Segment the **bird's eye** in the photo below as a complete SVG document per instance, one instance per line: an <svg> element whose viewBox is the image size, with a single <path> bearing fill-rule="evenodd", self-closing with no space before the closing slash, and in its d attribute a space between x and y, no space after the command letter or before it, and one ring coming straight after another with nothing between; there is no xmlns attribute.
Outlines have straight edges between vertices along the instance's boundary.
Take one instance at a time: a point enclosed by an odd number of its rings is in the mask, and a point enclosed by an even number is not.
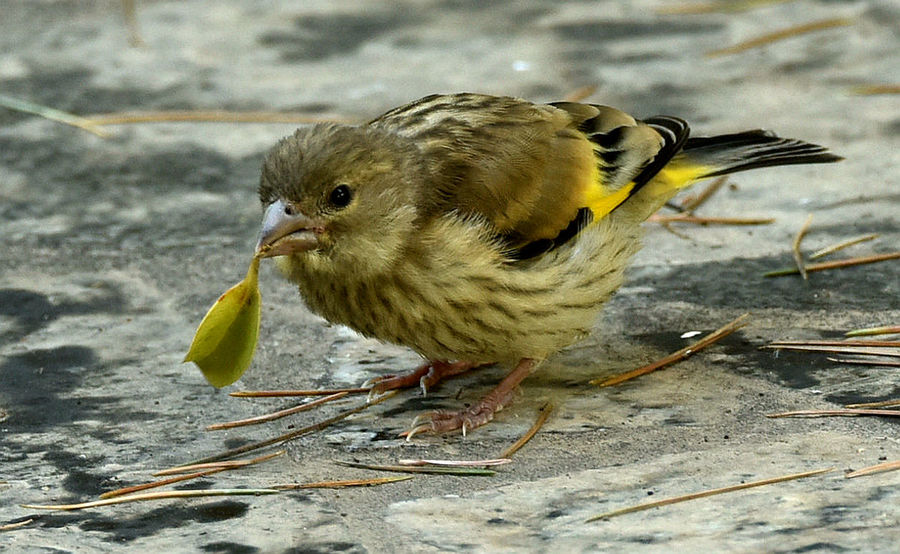
<svg viewBox="0 0 900 554"><path fill-rule="evenodd" d="M329 197L329 201L331 205L337 208L343 208L350 204L352 197L352 193L350 187L345 184L340 184L332 190Z"/></svg>

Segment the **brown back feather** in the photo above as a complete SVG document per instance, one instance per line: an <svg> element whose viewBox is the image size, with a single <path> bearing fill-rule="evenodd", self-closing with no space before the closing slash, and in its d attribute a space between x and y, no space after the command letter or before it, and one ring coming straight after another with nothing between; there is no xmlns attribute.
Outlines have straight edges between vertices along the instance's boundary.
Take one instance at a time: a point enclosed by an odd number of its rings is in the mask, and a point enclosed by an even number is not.
<svg viewBox="0 0 900 554"><path fill-rule="evenodd" d="M429 161L434 178L423 198L425 212L437 215L451 211L482 218L491 224L498 234L513 248L541 239L553 239L573 221L585 204L585 193L592 184L593 168L597 163L591 143L579 127L585 120L597 116L598 110L592 106L581 104L566 105L566 109L549 105L537 105L520 99L472 94L458 94L443 96L432 96L391 111L372 121L371 126L387 130L412 139Z"/></svg>

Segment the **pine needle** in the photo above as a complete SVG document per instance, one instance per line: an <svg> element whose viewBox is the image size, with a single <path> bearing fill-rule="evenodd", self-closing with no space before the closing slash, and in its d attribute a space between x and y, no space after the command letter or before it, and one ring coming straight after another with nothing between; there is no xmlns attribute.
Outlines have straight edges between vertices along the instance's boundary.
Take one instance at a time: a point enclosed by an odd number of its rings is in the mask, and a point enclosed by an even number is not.
<svg viewBox="0 0 900 554"><path fill-rule="evenodd" d="M228 496L236 496L277 494L281 491L271 489L203 489L195 490L161 491L150 493L122 496L115 498L73 504L51 505L38 505L24 504L20 506L29 509L35 509L65 511L77 510L96 507L142 501L165 499Z"/></svg>
<svg viewBox="0 0 900 554"><path fill-rule="evenodd" d="M631 371L608 378L590 380L589 384L596 385L603 387L613 386L657 370L685 359L702 349L726 337L746 325L745 321L750 315L745 313L731 322L696 342L669 355L653 363Z"/></svg>
<svg viewBox="0 0 900 554"><path fill-rule="evenodd" d="M824 352L831 353L870 356L900 357L900 351L895 352L888 350L881 350L876 347L863 347L851 346L847 347L831 346L803 345L765 345L764 349L788 350L797 351Z"/></svg>
<svg viewBox="0 0 900 554"><path fill-rule="evenodd" d="M371 486L375 486L409 480L415 477L412 475L356 480L329 481L306 483L298 483L274 485L270 488L281 490L318 489L325 488L341 488Z"/></svg>
<svg viewBox="0 0 900 554"><path fill-rule="evenodd" d="M719 177L714 180L705 188L697 194L689 197L684 200L679 207L684 212L691 214L695 211L713 196L728 181L729 175Z"/></svg>
<svg viewBox="0 0 900 554"><path fill-rule="evenodd" d="M876 408L887 407L900 406L900 399L894 399L882 401L865 403L850 404L843 406L846 408Z"/></svg>
<svg viewBox="0 0 900 554"><path fill-rule="evenodd" d="M891 252L889 253L825 262L805 265L805 269L807 273L812 272L868 264L900 258L900 252ZM777 277L789 275L793 275L799 273L798 269L795 267L781 269L768 272L763 275L765 277Z"/></svg>
<svg viewBox="0 0 900 554"><path fill-rule="evenodd" d="M798 270L804 280L808 280L808 276L806 271L802 254L800 249L801 243L807 232L812 220L813 215L809 214L807 218L795 237L792 243L792 254Z"/></svg>
<svg viewBox="0 0 900 554"><path fill-rule="evenodd" d="M704 491L637 505L604 513L587 519L585 523L603 519L607 519L617 516L696 499L762 486L810 477L834 471L835 467L827 468L773 478Z"/></svg>
<svg viewBox="0 0 900 554"><path fill-rule="evenodd" d="M6 524L4 525L0 525L0 532L14 530L28 525L34 522L34 518L30 518L25 520L13 523Z"/></svg>
<svg viewBox="0 0 900 554"><path fill-rule="evenodd" d="M338 389L323 389L301 390L283 390L261 391L237 391L229 393L229 396L245 398L266 397L281 397L304 396L324 396L342 393L353 394L358 394L367 393L372 389L368 388L340 388Z"/></svg>
<svg viewBox="0 0 900 554"><path fill-rule="evenodd" d="M872 365L877 366L900 367L900 361L857 358L840 358L828 357L827 359L833 362L856 365Z"/></svg>
<svg viewBox="0 0 900 554"><path fill-rule="evenodd" d="M877 85L863 85L855 87L850 91L856 95L885 95L900 94L900 85L894 84L881 84Z"/></svg>
<svg viewBox="0 0 900 554"><path fill-rule="evenodd" d="M159 476L183 473L183 475L133 486L126 487L107 492L100 495L100 499L111 498L179 482L252 465L283 455L287 451L281 450L274 453L248 460L242 460L209 464L200 464L192 466L184 466L172 468L155 473L154 476ZM196 469L201 471L186 472Z"/></svg>
<svg viewBox="0 0 900 554"><path fill-rule="evenodd" d="M859 409L830 409L828 410L801 410L770 414L766 414L767 418L807 417L811 418L816 417L842 417L867 416L900 417L900 410Z"/></svg>
<svg viewBox="0 0 900 554"><path fill-rule="evenodd" d="M193 462L197 464L225 460L258 449L277 444L284 444L301 436L324 429L333 424L393 397L398 391L394 390L386 393L370 401L344 411L332 417L269 439L228 450Z"/></svg>
<svg viewBox="0 0 900 554"><path fill-rule="evenodd" d="M337 460L333 463L349 467L381 471L409 473L435 474L465 476L491 476L496 474L496 471L481 468L467 467L422 466L396 465L377 465Z"/></svg>
<svg viewBox="0 0 900 554"><path fill-rule="evenodd" d="M845 474L845 478L852 478L900 469L900 460L896 460L859 469Z"/></svg>
<svg viewBox="0 0 900 554"><path fill-rule="evenodd" d="M500 456L501 459L508 459L532 439L548 419L554 408L549 401L540 408L535 422L524 435L504 451Z"/></svg>
<svg viewBox="0 0 900 554"><path fill-rule="evenodd" d="M326 117L292 112L257 111L200 110L170 110L164 111L129 112L100 114L95 114L87 117L93 125L116 125L146 123L163 123L196 122L219 123L281 123L288 124L292 123L309 124L324 122L352 123L348 120L335 115Z"/></svg>
<svg viewBox="0 0 900 554"><path fill-rule="evenodd" d="M839 242L816 251L808 257L812 260L817 259L857 244L864 242L873 240L879 237L879 234L873 233Z"/></svg>
<svg viewBox="0 0 900 554"><path fill-rule="evenodd" d="M900 348L900 341L859 340L841 340L837 341L833 340L784 340L780 341L774 341L763 348L785 348L795 346L820 346L865 347L896 347Z"/></svg>
<svg viewBox="0 0 900 554"><path fill-rule="evenodd" d="M657 9L656 13L664 15L694 15L714 13L733 13L747 11L765 6L793 1L794 0L735 0L727 1L718 0L720 1L690 3L678 6L669 6Z"/></svg>
<svg viewBox="0 0 900 554"><path fill-rule="evenodd" d="M883 326L881 327L877 327L858 329L850 331L845 333L845 336L849 337L870 336L876 335L900 333L900 326Z"/></svg>
<svg viewBox="0 0 900 554"><path fill-rule="evenodd" d="M236 469L260 463L285 454L286 450L279 450L279 451L247 460L242 460L224 461L178 466L158 471L152 474L155 476L160 476L186 473L211 469Z"/></svg>
<svg viewBox="0 0 900 554"><path fill-rule="evenodd" d="M423 459L402 459L398 460L398 464L404 466L431 466L454 467L485 467L503 465L513 462L508 458L500 458L496 459L474 460L445 460Z"/></svg>
<svg viewBox="0 0 900 554"><path fill-rule="evenodd" d="M715 217L704 217L687 214L679 214L667 216L656 214L647 219L649 221L663 224L672 223L683 223L703 225L760 225L775 223L775 218L737 218Z"/></svg>
<svg viewBox="0 0 900 554"><path fill-rule="evenodd" d="M217 473L225 471L233 468L223 467L205 470L176 476L169 478L127 487L121 488L101 494L98 498L103 499L112 498L145 490L160 487Z"/></svg>
<svg viewBox="0 0 900 554"><path fill-rule="evenodd" d="M684 233L678 231L668 222L662 222L661 224L664 229L676 236L684 240L688 240L694 242L692 237Z"/></svg>
<svg viewBox="0 0 900 554"><path fill-rule="evenodd" d="M136 0L121 0L125 23L129 33L129 43L134 47L140 47L146 45L141 36L137 20L136 9Z"/></svg>
<svg viewBox="0 0 900 554"><path fill-rule="evenodd" d="M568 102L581 102L595 93L598 88L596 85L587 85L578 88L572 91L563 98L563 101Z"/></svg>
<svg viewBox="0 0 900 554"><path fill-rule="evenodd" d="M778 349L808 351L815 351L864 356L900 357L900 352L896 353L880 349L887 348L900 348L900 341L856 340L812 340L808 341L776 341L762 347L766 349ZM828 360L839 363L866 365L875 365L900 367L900 361L883 360L875 358L845 358L827 357Z"/></svg>
<svg viewBox="0 0 900 554"><path fill-rule="evenodd" d="M263 415L236 421L214 424L208 426L204 429L208 431L227 429L243 426L255 425L276 420L291 415L312 409L325 403L340 399L350 394L346 392L341 392L331 395L322 397L293 407Z"/></svg>
<svg viewBox="0 0 900 554"><path fill-rule="evenodd" d="M732 46L711 51L706 54L707 57L716 57L739 53L752 49L764 46L786 39L809 33L838 27L847 26L855 23L855 19L851 18L831 18L788 28L783 30L766 34L737 44Z"/></svg>
<svg viewBox="0 0 900 554"><path fill-rule="evenodd" d="M98 127L97 123L86 118L34 103L0 94L0 107L4 107L16 111L33 114L49 120L55 121L82 129L102 138L107 138L111 135L104 130Z"/></svg>

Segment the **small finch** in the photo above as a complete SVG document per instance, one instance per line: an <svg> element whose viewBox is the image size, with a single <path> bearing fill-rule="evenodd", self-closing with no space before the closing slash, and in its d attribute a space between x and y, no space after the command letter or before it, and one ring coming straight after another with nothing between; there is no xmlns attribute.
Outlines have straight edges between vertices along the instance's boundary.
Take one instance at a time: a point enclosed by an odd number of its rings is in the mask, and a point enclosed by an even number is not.
<svg viewBox="0 0 900 554"><path fill-rule="evenodd" d="M427 363L408 374L384 376L373 381L373 393L419 384L425 390L445 378L488 363L509 364L513 369L486 397L465 410L430 412L406 434L471 429L486 423L511 400L515 389L544 359L588 334L602 305L622 283L627 262L640 249L641 223L681 189L699 180L759 167L838 161L826 148L759 130L709 137L689 137L688 123L676 117L660 116L639 120L607 106L565 102L538 104L519 99L466 93L429 96L388 112L364 125L317 124L286 137L265 156L258 193L265 210L257 254L275 258L285 277L297 285L308 307L329 321L342 324L366 336L409 347L423 356Z"/></svg>

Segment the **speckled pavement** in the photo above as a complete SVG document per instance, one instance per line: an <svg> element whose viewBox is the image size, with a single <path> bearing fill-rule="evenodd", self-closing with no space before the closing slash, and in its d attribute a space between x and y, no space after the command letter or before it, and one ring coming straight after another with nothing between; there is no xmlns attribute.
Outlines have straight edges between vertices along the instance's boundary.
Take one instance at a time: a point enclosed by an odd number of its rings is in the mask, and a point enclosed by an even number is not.
<svg viewBox="0 0 900 554"><path fill-rule="evenodd" d="M900 261L797 277L763 279L762 272L791 264L790 242L810 212L813 216L805 251L866 233L881 235L842 256L895 251L900 243L900 101L896 95L852 95L858 85L896 83L900 74L897 2L786 1L741 12L677 15L657 12L675 1L522 2L429 1L413 2L137 2L137 22L144 46L131 46L120 2L7 0L0 8L0 93L82 115L143 110L295 110L317 117L362 120L431 92L479 91L553 102L583 86L597 86L588 101L613 105L642 117L662 113L683 116L700 135L763 127L830 147L847 159L839 164L782 168L739 174L700 210L704 215L776 218L775 224L755 227L648 227L646 245L590 338L553 358L523 384L518 400L487 426L467 435L421 436L408 444L396 437L419 412L477 400L506 370L490 367L443 384L425 397L412 390L287 446L287 455L251 468L209 476L180 488L234 488L384 475L335 465L334 459L394 464L400 458L474 459L495 457L526 431L548 400L556 407L539 434L492 477L424 476L380 487L286 492L276 496L156 501L70 512L42 512L19 505L88 501L104 491L149 480L151 472L295 429L348 408L359 398L252 429L205 432L207 424L258 415L292 403L229 398L233 390L355 386L370 377L418 364L412 352L364 339L307 313L294 289L262 264L263 323L256 360L241 382L218 392L193 367L180 364L196 325L211 302L245 272L261 215L255 191L262 154L295 124L161 123L109 126L109 138L0 107L0 526L33 518L32 523L0 532L0 550L15 552L104 552L121 548L166 552L523 552L662 551L893 552L900 541L900 472L845 479L844 471L900 458L896 421L885 418L767 419L766 413L899 397L895 368L837 365L819 354L776 353L758 348L774 339L835 338L850 328L900 323ZM586 381L636 368L688 344L683 332L712 330L747 311L749 326L683 363L616 388L598 389ZM837 470L822 476L586 523L591 515L651 500L829 466ZM706 57L710 51L796 24L850 17L850 23L729 56Z"/></svg>

